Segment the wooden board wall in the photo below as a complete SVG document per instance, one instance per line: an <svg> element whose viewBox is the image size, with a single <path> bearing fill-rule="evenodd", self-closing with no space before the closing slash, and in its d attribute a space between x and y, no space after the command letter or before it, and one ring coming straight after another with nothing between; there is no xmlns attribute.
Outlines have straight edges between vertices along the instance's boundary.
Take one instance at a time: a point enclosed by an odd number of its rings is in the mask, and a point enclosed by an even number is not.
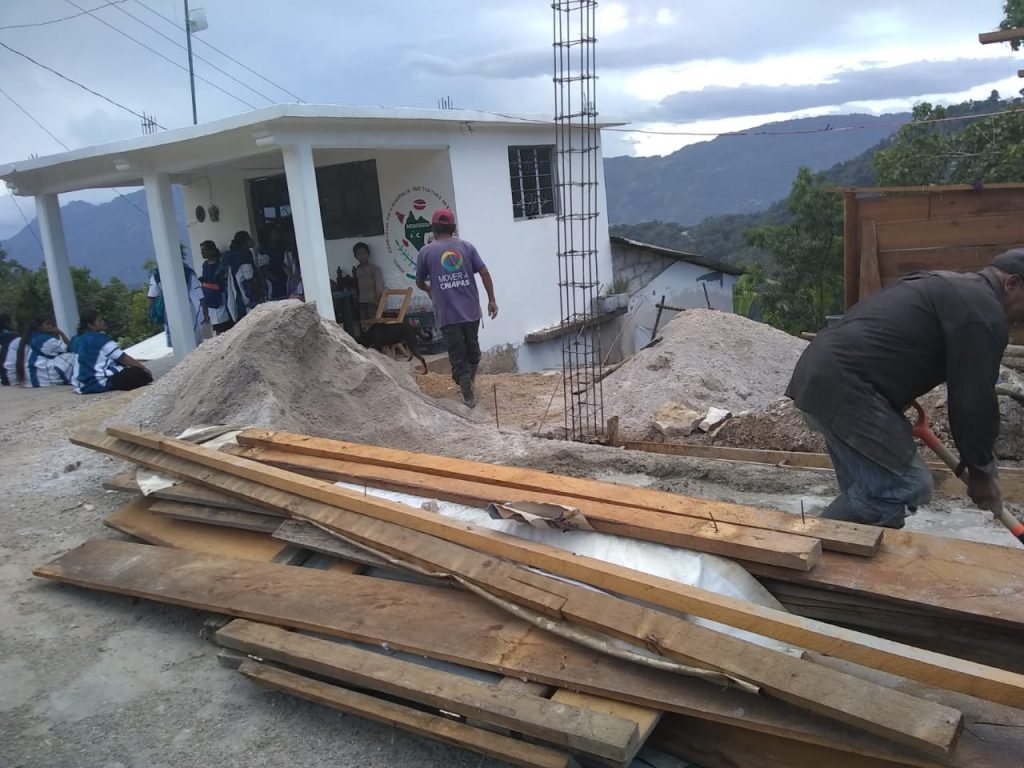
<svg viewBox="0 0 1024 768"><path fill-rule="evenodd" d="M872 197L858 197L854 191L844 192L844 295L846 308L904 274L921 269L973 270L988 264L993 256L1012 247L1024 245L1024 186L976 189L940 189Z"/></svg>

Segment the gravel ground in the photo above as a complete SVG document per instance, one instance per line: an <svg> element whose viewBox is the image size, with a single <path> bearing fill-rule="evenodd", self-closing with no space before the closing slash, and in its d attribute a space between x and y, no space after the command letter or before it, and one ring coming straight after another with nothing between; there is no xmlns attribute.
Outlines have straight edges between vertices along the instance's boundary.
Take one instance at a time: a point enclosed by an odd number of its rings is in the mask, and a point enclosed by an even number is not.
<svg viewBox="0 0 1024 768"><path fill-rule="evenodd" d="M66 438L77 429L96 426L118 414L138 392L82 397L65 388L34 390L0 389L0 443L6 456L0 532L0 764L7 768L174 768L202 765L249 768L289 765L376 768L494 768L501 763L281 694L266 691L216 662L217 647L199 638L204 613L44 582L32 576L32 568L91 538L119 536L101 524L103 516L128 500L124 494L102 491L101 482L121 470L121 463L70 445Z"/></svg>

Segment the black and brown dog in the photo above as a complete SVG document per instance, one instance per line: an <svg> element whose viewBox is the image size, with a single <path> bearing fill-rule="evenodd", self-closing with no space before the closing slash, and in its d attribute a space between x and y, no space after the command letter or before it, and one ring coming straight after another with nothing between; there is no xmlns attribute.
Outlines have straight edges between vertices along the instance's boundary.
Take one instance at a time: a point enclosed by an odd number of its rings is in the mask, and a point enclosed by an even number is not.
<svg viewBox="0 0 1024 768"><path fill-rule="evenodd" d="M419 340L419 330L406 322L400 323L377 323L363 329L359 341L364 347L374 349L382 354L387 347L393 349L399 345L404 346L408 352L407 360L411 361L413 357L417 358L422 366L424 375L428 372L426 361L418 352Z"/></svg>

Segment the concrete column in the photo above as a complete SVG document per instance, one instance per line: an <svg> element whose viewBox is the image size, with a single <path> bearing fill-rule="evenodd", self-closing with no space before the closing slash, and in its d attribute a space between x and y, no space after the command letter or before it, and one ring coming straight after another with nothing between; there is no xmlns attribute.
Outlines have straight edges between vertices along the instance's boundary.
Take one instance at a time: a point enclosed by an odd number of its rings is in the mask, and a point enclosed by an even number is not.
<svg viewBox="0 0 1024 768"><path fill-rule="evenodd" d="M175 360L179 361L195 348L196 342L193 326L192 310L188 296L173 205L170 180L167 174L158 173L144 176L144 183L147 206L157 262L160 274L166 315L170 329Z"/></svg>
<svg viewBox="0 0 1024 768"><path fill-rule="evenodd" d="M76 334L79 320L79 315L68 257L58 196L54 193L36 196L35 201L51 297L55 315L54 319L60 329L70 337Z"/></svg>
<svg viewBox="0 0 1024 768"><path fill-rule="evenodd" d="M312 149L309 144L283 146L282 150L297 247L306 301L315 302L319 315L331 321L335 319L324 233Z"/></svg>

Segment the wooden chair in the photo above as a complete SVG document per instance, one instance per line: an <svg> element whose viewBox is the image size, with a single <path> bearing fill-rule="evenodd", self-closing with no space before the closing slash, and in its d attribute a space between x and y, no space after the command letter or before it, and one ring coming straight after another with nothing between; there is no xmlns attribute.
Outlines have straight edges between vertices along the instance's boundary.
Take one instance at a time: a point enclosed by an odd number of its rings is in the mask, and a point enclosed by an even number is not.
<svg viewBox="0 0 1024 768"><path fill-rule="evenodd" d="M378 304L374 318L361 320L361 327L365 329L377 324L399 324L403 323L411 303L413 289L409 287L404 289L384 289ZM396 310L388 309L389 297L402 297L401 306Z"/></svg>

